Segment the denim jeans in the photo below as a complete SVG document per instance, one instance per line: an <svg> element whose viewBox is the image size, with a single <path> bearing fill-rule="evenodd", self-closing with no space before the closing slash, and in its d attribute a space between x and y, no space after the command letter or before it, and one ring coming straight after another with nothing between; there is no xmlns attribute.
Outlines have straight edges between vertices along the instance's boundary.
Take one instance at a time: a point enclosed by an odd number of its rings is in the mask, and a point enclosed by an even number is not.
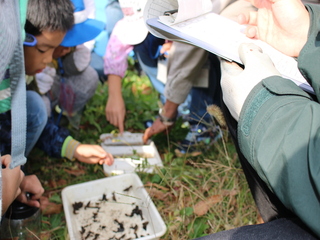
<svg viewBox="0 0 320 240"><path fill-rule="evenodd" d="M27 157L38 140L47 122L48 117L45 105L40 95L37 93L33 91L27 91L27 130L26 149L25 154Z"/></svg>

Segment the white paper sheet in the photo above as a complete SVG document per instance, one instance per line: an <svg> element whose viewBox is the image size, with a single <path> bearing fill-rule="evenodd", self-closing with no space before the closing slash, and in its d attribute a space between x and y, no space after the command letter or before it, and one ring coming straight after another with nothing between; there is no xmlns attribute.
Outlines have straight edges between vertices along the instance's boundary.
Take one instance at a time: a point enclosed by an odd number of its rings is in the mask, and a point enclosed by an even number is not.
<svg viewBox="0 0 320 240"><path fill-rule="evenodd" d="M257 40L247 38L243 32L245 27L231 20L211 12L177 23L173 24L160 20L159 16L163 15L164 11L174 9L178 2L173 0L149 0L148 4L155 6L154 4L158 1L162 3L169 2L166 6L162 5L161 11L159 7L157 14L154 14L153 20L150 13L146 21L151 33L159 37L171 40L185 42L197 46L215 54L227 60L242 63L239 57L238 48L241 43L248 42L254 43L261 47L271 58L279 72L285 77L290 79L303 89L306 91L313 93L314 92L312 88L298 70L296 59L285 55L264 42Z"/></svg>

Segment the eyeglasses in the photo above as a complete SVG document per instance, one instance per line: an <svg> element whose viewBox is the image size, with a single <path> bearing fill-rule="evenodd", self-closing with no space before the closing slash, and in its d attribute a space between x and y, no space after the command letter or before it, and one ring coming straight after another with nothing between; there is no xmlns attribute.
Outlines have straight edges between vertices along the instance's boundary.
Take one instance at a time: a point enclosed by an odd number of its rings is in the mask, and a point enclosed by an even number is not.
<svg viewBox="0 0 320 240"><path fill-rule="evenodd" d="M26 33L26 36L23 44L24 46L28 46L31 47L36 45L37 43L37 39L33 35Z"/></svg>

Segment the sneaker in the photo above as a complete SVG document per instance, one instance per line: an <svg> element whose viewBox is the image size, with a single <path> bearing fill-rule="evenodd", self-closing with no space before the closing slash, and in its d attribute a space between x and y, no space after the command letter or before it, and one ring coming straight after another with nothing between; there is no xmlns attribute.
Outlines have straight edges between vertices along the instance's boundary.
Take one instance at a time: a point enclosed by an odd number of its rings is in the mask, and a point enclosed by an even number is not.
<svg viewBox="0 0 320 240"><path fill-rule="evenodd" d="M193 124L195 125L190 125L190 129L187 135L183 141L181 143L178 150L183 154L189 153L195 151L197 147L199 148L204 146L206 148L208 147L222 137L222 133L220 130L219 126L215 126L211 128L206 127L204 124Z"/></svg>

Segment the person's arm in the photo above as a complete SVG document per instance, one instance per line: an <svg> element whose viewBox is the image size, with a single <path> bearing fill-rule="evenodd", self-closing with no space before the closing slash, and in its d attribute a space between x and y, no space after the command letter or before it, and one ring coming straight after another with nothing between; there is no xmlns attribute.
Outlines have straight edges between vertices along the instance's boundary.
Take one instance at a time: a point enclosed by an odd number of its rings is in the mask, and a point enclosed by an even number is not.
<svg viewBox="0 0 320 240"><path fill-rule="evenodd" d="M143 136L143 142L147 144L148 139L152 137L153 135L169 130L170 126L172 126L174 120L176 119L177 115L177 111L179 104L174 103L167 99L164 105L160 114L161 114L162 118L158 117L152 125L152 126L146 129ZM170 121L166 124L163 120L163 119L168 120Z"/></svg>
<svg viewBox="0 0 320 240"><path fill-rule="evenodd" d="M123 134L124 128L124 123L126 112L126 110L124 100L122 94L122 80L120 76L111 74L109 75L108 76L108 98L105 109L106 119L113 125L119 128L119 132Z"/></svg>
<svg viewBox="0 0 320 240"><path fill-rule="evenodd" d="M66 76L72 76L77 75L81 73L89 66L91 58L91 54L89 49L82 44L75 47L75 50L71 52L64 57L62 58L63 66Z"/></svg>
<svg viewBox="0 0 320 240"><path fill-rule="evenodd" d="M19 187L24 177L24 173L21 170L20 166L13 168L15 169L10 169L9 167L11 160L11 156L9 155L3 155L5 156L1 156L1 163L3 168L1 173L0 174L1 179L0 184L2 184L1 189L2 187L2 195L0 196L0 200L2 200L2 205L0 206L1 212L1 216L5 213L8 208L13 201L21 192L20 187Z"/></svg>
<svg viewBox="0 0 320 240"><path fill-rule="evenodd" d="M313 231L320 237L319 220L320 213L319 202L320 186L319 175L316 169L320 168L319 156L320 136L320 107L319 103L315 102L304 92L290 80L284 79L280 77L271 77L264 80L253 89L246 101L240 116L238 127L238 138L241 151L248 161L253 167L261 178L277 196L284 205L293 212Z"/></svg>
<svg viewBox="0 0 320 240"><path fill-rule="evenodd" d="M208 57L208 52L203 49L184 43L174 42L169 52L168 58L167 73L167 80L165 88L165 97L171 101L179 105L184 102L188 95L191 89L193 84L197 81L202 68L206 62Z"/></svg>
<svg viewBox="0 0 320 240"><path fill-rule="evenodd" d="M55 125L51 119L49 119L36 145L38 147L48 154L49 156L59 158L64 157L70 160L76 159L82 162L93 164L103 164L112 165L113 161L113 158L111 154L104 151L102 147L98 145L84 144L81 143L69 135L69 131L65 128Z"/></svg>
<svg viewBox="0 0 320 240"><path fill-rule="evenodd" d="M298 58L298 65L299 69L302 74L307 80L313 88L318 100L320 99L320 68L318 67L317 60L320 55L320 46L319 48L320 40L318 39L318 35L320 31L320 25L319 21L320 13L320 5L306 5L306 9L307 8L310 15L310 27L308 35L308 41L302 49Z"/></svg>
<svg viewBox="0 0 320 240"><path fill-rule="evenodd" d="M126 110L121 90L122 84L122 79L124 76L128 66L127 60L128 54L133 48L133 46L125 44L120 41L117 36L117 32L123 30L122 26L122 22L120 19L117 23L113 30L106 49L106 53L104 57L104 72L108 77L108 98L105 111L106 113L106 118L110 123L119 128L121 134L124 130L124 122Z"/></svg>
<svg viewBox="0 0 320 240"><path fill-rule="evenodd" d="M165 93L166 101L162 109L161 115L170 121L174 120L177 116L178 106L185 101L194 83L199 79L198 77L203 66L207 60L208 54L205 50L188 44L177 42L173 42L168 55L167 76L167 80L165 88ZM161 118L157 118L153 125L146 130L143 137L143 141L146 143L150 137L156 134L170 129L171 124L164 124L161 122Z"/></svg>
<svg viewBox="0 0 320 240"><path fill-rule="evenodd" d="M102 147L98 145L88 144L83 144L69 136L64 139L64 141L61 150L61 157L64 157L72 161L76 159L81 162L87 163L90 164L98 164L102 165L103 164L112 165L114 160L112 155L111 154L106 152Z"/></svg>
<svg viewBox="0 0 320 240"><path fill-rule="evenodd" d="M233 117L238 120L239 115L238 130L238 141L242 153L260 177L277 196L284 205L294 213L315 233L320 237L320 231L318 224L320 213L319 202L320 186L318 170L320 166L319 158L320 130L320 104L316 102L305 92L290 80L281 77L268 57L259 51L255 45L247 44L246 50L242 48L240 56L245 55L247 60L241 59L245 66L244 70L235 64L222 61L222 77L221 84L224 101Z"/></svg>
<svg viewBox="0 0 320 240"><path fill-rule="evenodd" d="M318 170L320 166L319 158L320 134L320 106L319 101L313 101L311 97L290 81L279 77L274 77L266 79L253 90L248 97L241 113L238 128L240 148L243 153L262 178L285 205L290 209L319 237L320 231L318 223L320 214L319 202L320 186ZM317 37L319 30L319 22L320 10L319 6L308 6L311 21L308 41L300 52L298 60L300 69L312 84L315 89L317 99L319 99L319 69L314 64L319 56L319 41Z"/></svg>
<svg viewBox="0 0 320 240"><path fill-rule="evenodd" d="M45 126L36 144L37 147L42 150L47 154L52 157L60 158L62 153L63 145L70 133L69 133L68 129L61 127L56 125L51 118L48 118L47 124Z"/></svg>

